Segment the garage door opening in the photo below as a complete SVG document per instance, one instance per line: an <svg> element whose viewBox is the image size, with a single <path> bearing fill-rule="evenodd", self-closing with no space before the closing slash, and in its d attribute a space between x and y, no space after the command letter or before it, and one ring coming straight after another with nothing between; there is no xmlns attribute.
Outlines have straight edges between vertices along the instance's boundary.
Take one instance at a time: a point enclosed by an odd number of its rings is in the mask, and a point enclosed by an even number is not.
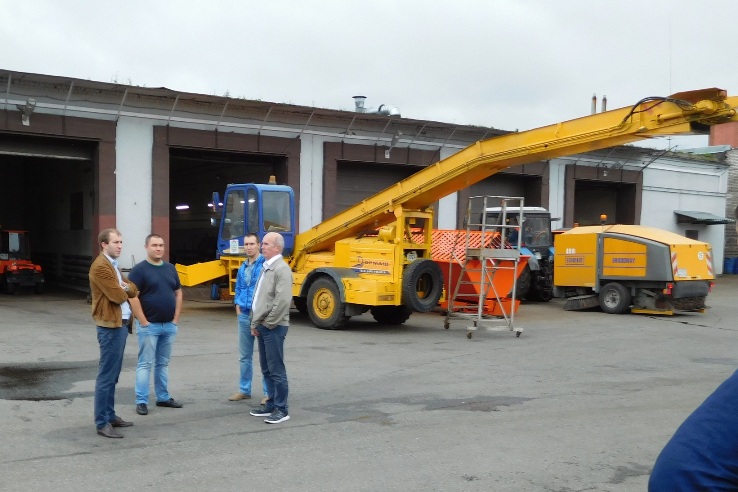
<svg viewBox="0 0 738 492"><path fill-rule="evenodd" d="M469 187L470 196L499 196L522 197L525 199L525 206L546 206L542 204L542 178L538 176L531 176L512 174L498 173L486 179L474 184ZM466 204L462 205L466 208Z"/></svg>
<svg viewBox="0 0 738 492"><path fill-rule="evenodd" d="M3 190L0 194L0 228L28 231L32 261L42 266L48 285L62 285L86 290L88 283L88 272L92 257L98 253L92 249L93 216L95 212L94 161L96 143L88 141L6 134L0 134L0 176L2 176Z"/></svg>
<svg viewBox="0 0 738 492"><path fill-rule="evenodd" d="M576 180L575 185L574 214L574 222L581 226L592 225L599 225L601 221L600 216L603 214L607 215L607 224L636 224L635 209L636 185L631 183L621 183L581 180Z"/></svg>
<svg viewBox="0 0 738 492"><path fill-rule="evenodd" d="M210 204L213 192L218 192L222 198L227 184L238 183L267 183L271 175L276 176L278 184L286 182L286 157L277 155L256 154L176 148L170 148L169 199L170 234L169 254L171 263L191 264L215 259L217 228L211 226L210 219L216 216L211 213Z"/></svg>

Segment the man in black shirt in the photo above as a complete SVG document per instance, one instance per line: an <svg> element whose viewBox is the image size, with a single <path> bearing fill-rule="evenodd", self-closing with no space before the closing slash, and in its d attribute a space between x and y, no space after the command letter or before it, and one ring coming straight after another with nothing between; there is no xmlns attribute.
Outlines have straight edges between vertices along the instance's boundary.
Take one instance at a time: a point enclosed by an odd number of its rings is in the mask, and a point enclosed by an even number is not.
<svg viewBox="0 0 738 492"><path fill-rule="evenodd" d="M131 307L137 321L137 330L139 350L135 389L136 399L136 410L139 415L148 415L148 401L151 367L154 366L154 385L157 407L181 408L182 404L174 400L168 393L168 367L172 346L178 330L178 322L182 304L182 291L178 275L173 265L163 260L165 248L163 239L158 234L147 235L145 246L147 254L146 260L134 266L129 275L129 279L139 287L139 297L131 301Z"/></svg>

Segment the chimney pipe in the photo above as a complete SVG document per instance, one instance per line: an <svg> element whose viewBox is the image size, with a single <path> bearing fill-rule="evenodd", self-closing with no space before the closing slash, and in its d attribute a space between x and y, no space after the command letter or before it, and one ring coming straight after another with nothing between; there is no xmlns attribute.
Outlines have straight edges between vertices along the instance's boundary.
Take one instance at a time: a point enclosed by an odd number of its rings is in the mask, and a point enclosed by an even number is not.
<svg viewBox="0 0 738 492"><path fill-rule="evenodd" d="M597 98L596 94L597 93L593 94L591 104L591 114L596 114L597 102Z"/></svg>
<svg viewBox="0 0 738 492"><path fill-rule="evenodd" d="M353 97L355 104L355 111L358 112L362 113L366 111L365 106L365 104L366 96L353 96Z"/></svg>
<svg viewBox="0 0 738 492"><path fill-rule="evenodd" d="M606 112L607 110L607 99L606 95L603 95L603 97L601 101L601 112Z"/></svg>
<svg viewBox="0 0 738 492"><path fill-rule="evenodd" d="M353 96L355 103L355 112L361 113L372 114L377 114L389 116L395 116L400 117L401 115L400 109L394 106L382 104L377 108L369 108L365 107L366 96Z"/></svg>

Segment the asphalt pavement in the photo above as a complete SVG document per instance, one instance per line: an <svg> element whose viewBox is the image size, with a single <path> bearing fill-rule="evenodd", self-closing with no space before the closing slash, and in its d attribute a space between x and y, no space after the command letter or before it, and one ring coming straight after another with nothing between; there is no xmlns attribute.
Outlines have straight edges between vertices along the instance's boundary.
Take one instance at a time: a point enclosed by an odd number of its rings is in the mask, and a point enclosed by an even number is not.
<svg viewBox="0 0 738 492"><path fill-rule="evenodd" d="M220 490L341 491L644 491L656 455L683 419L738 366L736 311L738 276L722 276L709 298L707 311L664 317L563 311L563 301L522 305L514 324L525 329L519 338L509 331L478 331L468 340L465 320L454 320L447 330L439 313L415 314L401 327L379 326L368 314L353 318L346 330L320 331L294 310L285 350L290 389L288 422L270 426L248 413L262 395L258 368L252 401L230 402L226 398L237 390L238 364L235 315L230 305L208 299L198 290L188 291L170 366L170 392L185 408L159 408L150 403L147 417L135 414L134 383L137 342L129 336L116 402L117 413L136 425L122 429L125 439L107 439L96 435L92 412L98 348L85 294L72 291L0 295L0 490Z"/></svg>

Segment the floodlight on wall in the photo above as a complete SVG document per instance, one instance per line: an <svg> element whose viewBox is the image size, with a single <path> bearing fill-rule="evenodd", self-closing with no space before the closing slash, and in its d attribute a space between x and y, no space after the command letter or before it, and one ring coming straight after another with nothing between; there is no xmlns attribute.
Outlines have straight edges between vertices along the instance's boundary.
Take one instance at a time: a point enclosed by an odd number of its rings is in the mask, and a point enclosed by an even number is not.
<svg viewBox="0 0 738 492"><path fill-rule="evenodd" d="M23 126L30 126L30 116L34 111L36 107L36 100L32 98L28 98L24 105L17 104L16 107L21 113L21 120Z"/></svg>
<svg viewBox="0 0 738 492"><path fill-rule="evenodd" d="M390 158L390 154L392 149L396 146L399 141L400 137L402 136L402 132L398 131L397 132L392 138L389 148L385 150L385 158L388 159Z"/></svg>
<svg viewBox="0 0 738 492"><path fill-rule="evenodd" d="M184 210L188 210L190 208L189 205L185 204L181 204L183 205L178 205L174 208L177 210L181 210L180 211Z"/></svg>

